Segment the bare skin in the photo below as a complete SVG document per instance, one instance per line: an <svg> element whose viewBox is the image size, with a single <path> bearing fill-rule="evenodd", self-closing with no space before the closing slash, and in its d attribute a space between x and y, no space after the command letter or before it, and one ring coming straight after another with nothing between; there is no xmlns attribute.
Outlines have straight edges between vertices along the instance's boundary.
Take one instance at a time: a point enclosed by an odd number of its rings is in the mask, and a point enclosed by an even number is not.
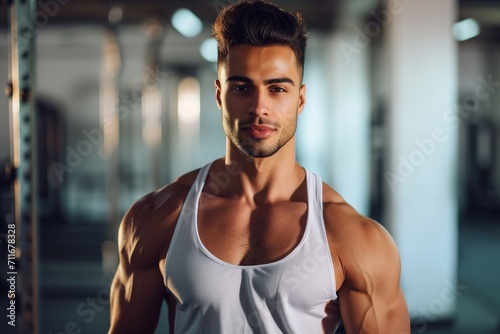
<svg viewBox="0 0 500 334"><path fill-rule="evenodd" d="M225 157L214 162L201 195L198 222L200 238L210 252L225 262L240 265L269 263L284 257L296 247L304 232L307 209L307 195L304 170L295 160L295 130L297 115L302 112L305 102L305 86L301 84L300 71L291 48L284 46L255 47L244 45L233 47L225 64L220 69L216 87L216 100L222 112L223 124L227 139ZM338 298L338 304L331 302L325 306L327 317L324 322L325 332L331 332L341 318L348 333L410 333L408 310L399 284L400 274L399 255L390 235L377 223L359 214L332 188L323 183L324 216L328 240L333 261ZM111 294L111 322L110 333L154 333L162 303L166 298L173 318L175 309L175 300L167 294L164 279L165 259L177 220L186 196L199 171L193 171L154 193L148 195L136 203L124 217L119 234L120 264L113 282ZM224 186L220 186L220 175L227 177Z"/></svg>

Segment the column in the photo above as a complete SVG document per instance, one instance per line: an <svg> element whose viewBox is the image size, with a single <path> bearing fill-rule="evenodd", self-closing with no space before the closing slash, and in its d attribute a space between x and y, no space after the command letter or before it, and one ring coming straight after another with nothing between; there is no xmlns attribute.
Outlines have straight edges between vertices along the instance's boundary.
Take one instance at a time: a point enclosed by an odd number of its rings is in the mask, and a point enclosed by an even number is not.
<svg viewBox="0 0 500 334"><path fill-rule="evenodd" d="M388 228L399 248L402 261L402 284L414 325L424 327L429 322L449 319L453 316L456 298L462 288L456 281L457 269L457 242L458 213L457 174L458 128L460 121L460 112L457 99L457 46L452 37L451 28L455 21L457 6L455 0L419 0L392 0L387 2L386 13L392 14L387 26L388 57L387 64L390 87L388 101L388 129L390 141L387 169L384 173L387 189L386 219Z"/></svg>

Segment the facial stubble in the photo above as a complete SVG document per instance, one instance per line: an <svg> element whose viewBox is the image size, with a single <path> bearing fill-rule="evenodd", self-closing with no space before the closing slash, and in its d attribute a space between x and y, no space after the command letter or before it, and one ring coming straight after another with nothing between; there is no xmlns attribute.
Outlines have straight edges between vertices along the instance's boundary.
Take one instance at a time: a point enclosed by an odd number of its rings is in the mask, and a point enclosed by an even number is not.
<svg viewBox="0 0 500 334"><path fill-rule="evenodd" d="M276 122L264 121L261 119L256 120L255 118L242 121L237 124L232 123L228 113L222 111L223 124L223 128L226 136L231 142L235 146L245 155L252 158L264 158L272 156L290 141L295 135L297 126L298 112L295 113L295 117L287 124L284 126ZM273 143L267 144L265 143L272 140L271 138L261 139L251 137L247 135L245 130L241 129L242 124L248 124L271 125L277 130L283 129L278 140Z"/></svg>

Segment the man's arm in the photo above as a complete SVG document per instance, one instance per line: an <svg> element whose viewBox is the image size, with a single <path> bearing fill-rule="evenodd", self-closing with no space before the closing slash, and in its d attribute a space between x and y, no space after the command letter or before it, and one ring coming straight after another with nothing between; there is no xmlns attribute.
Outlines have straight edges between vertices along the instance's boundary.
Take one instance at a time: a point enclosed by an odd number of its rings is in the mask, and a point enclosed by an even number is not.
<svg viewBox="0 0 500 334"><path fill-rule="evenodd" d="M119 228L118 243L120 255L120 263L111 286L110 311L110 326L109 333L117 334L136 333L154 333L158 322L159 314L166 292L161 273L158 266L158 260L145 258L148 251L144 249L148 235L145 230L138 225L138 217L142 210L140 204L135 204L125 216Z"/></svg>
<svg viewBox="0 0 500 334"><path fill-rule="evenodd" d="M185 199L196 177L198 169L182 176L174 182L161 189L146 196L134 204L126 214L119 228L118 243L120 258L120 262L111 287L110 309L111 317L109 334L139 333L143 334L154 333L157 326L159 315L163 301L167 300L169 307L169 316L173 315L175 311L175 300L173 296L167 293L163 273L167 253L176 224ZM173 328L172 318L168 318L171 332Z"/></svg>
<svg viewBox="0 0 500 334"><path fill-rule="evenodd" d="M378 223L360 215L346 203L331 204L325 215L330 245L334 261L338 285L338 298L341 316L346 333L353 333L410 334L410 321L407 306L400 285L400 275L401 267L399 253L393 240L387 231Z"/></svg>
<svg viewBox="0 0 500 334"><path fill-rule="evenodd" d="M339 304L344 326L348 333L382 333L405 334L410 333L410 321L406 303L400 285L400 261L398 252L394 243L388 233L377 223L367 220L362 228L366 234L364 238L365 245L358 251L359 261L352 261L353 267L347 270L347 278L339 292Z"/></svg>

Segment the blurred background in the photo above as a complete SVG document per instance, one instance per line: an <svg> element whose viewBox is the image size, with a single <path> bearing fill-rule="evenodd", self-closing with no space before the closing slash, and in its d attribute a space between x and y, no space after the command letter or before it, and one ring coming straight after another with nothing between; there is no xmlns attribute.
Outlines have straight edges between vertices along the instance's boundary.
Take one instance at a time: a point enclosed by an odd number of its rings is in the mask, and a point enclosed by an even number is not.
<svg viewBox="0 0 500 334"><path fill-rule="evenodd" d="M0 75L6 88L0 99L0 199L2 259L0 273L2 333L105 333L109 325L109 286L117 264L116 232L122 216L134 201L185 173L223 155L225 142L214 94L216 45L211 36L211 24L222 7L235 1L79 0L4 1L0 6ZM496 0L333 0L274 2L289 11L301 11L310 29L304 82L307 86L307 106L299 118L297 137L298 161L336 188L358 211L379 221L389 230L399 247L402 260L402 283L412 318L413 333L500 333L500 3ZM10 326L8 293L16 291L16 327ZM17 255L14 268L8 246L13 228L15 223ZM156 332L168 333L165 309Z"/></svg>

